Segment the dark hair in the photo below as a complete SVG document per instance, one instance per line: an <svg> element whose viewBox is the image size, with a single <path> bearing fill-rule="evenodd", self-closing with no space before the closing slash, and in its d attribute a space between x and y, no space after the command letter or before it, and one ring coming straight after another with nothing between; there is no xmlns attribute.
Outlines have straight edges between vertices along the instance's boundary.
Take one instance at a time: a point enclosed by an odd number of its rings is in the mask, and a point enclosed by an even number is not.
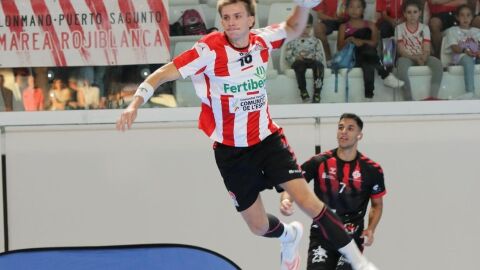
<svg viewBox="0 0 480 270"><path fill-rule="evenodd" d="M366 1L364 0L357 0L360 1L361 4L363 9L365 10L366 8ZM348 7L352 1L353 0L347 0L346 5L346 7Z"/></svg>
<svg viewBox="0 0 480 270"><path fill-rule="evenodd" d="M473 14L474 13L470 6L466 4L461 4L463 5L458 6L456 10L455 11L455 15L458 16L459 16L460 12L464 9L466 9L470 10L471 14Z"/></svg>
<svg viewBox="0 0 480 270"><path fill-rule="evenodd" d="M422 7L420 2L417 0L409 0L405 1L402 5L402 11L405 12L407 7L409 6L413 6L417 7L420 11L422 11Z"/></svg>
<svg viewBox="0 0 480 270"><path fill-rule="evenodd" d="M313 23L313 16L310 14L309 14L307 22L307 25L312 25Z"/></svg>
<svg viewBox="0 0 480 270"><path fill-rule="evenodd" d="M359 126L360 130L363 130L363 122L359 116L355 114L351 113L345 113L341 115L339 121L341 121L343 119L351 119L355 121L358 126Z"/></svg>

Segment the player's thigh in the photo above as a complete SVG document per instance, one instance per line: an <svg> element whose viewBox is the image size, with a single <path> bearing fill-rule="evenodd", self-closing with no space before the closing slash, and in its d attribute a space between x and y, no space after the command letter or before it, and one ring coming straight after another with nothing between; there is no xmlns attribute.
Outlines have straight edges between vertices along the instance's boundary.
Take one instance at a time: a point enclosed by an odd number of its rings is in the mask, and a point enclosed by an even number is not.
<svg viewBox="0 0 480 270"><path fill-rule="evenodd" d="M224 181L225 186L238 212L244 211L254 204L257 199L262 187L264 186L265 179L259 167L254 163L250 161L251 153L246 149L232 147L216 144L215 148L215 157L217 165Z"/></svg>

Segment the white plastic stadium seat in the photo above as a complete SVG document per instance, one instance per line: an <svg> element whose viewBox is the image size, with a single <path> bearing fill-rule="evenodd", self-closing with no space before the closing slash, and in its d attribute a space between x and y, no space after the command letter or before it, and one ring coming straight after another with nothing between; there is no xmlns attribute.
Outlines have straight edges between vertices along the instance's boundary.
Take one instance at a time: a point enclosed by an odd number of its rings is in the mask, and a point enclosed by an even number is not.
<svg viewBox="0 0 480 270"><path fill-rule="evenodd" d="M291 1L287 3L272 3L270 6L268 18L267 25L271 25L277 23L279 23L285 21L287 17L291 14L295 6L295 4ZM272 58L274 63L274 67L279 70L279 65L280 51L276 50L272 52Z"/></svg>
<svg viewBox="0 0 480 270"><path fill-rule="evenodd" d="M445 35L442 39L440 55L440 59L442 63L443 67L447 67L451 64L452 58L451 53L449 53L450 49L449 51L447 47L446 48Z"/></svg>
<svg viewBox="0 0 480 270"><path fill-rule="evenodd" d="M197 96L192 82L190 78L185 79L180 79L175 81L174 86L175 92L174 90L176 100L179 107L195 107L200 106L200 100ZM180 41L175 44L174 52L174 56L177 56L183 52L192 48L195 43L194 41Z"/></svg>

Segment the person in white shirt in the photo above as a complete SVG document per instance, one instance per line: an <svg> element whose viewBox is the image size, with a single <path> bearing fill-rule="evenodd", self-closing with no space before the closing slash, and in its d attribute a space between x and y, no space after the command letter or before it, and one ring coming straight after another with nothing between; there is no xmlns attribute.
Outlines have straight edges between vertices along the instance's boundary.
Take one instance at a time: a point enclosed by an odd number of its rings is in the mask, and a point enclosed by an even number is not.
<svg viewBox="0 0 480 270"><path fill-rule="evenodd" d="M405 22L397 26L395 36L397 39L399 58L397 63L399 79L405 82L403 88L404 100L412 100L412 91L408 71L411 66L421 66L426 65L430 68L432 73L431 82L431 87L430 96L426 98L427 100L438 99L438 94L443 74L443 68L441 62L438 58L431 56L431 40L430 31L428 26L419 22L421 11L421 4L416 0L408 0L403 6Z"/></svg>
<svg viewBox="0 0 480 270"><path fill-rule="evenodd" d="M475 97L475 87L474 82L475 64L480 63L480 52L479 47L480 29L471 26L473 16L473 12L468 5L460 5L456 12L456 18L460 25L447 29L445 42L446 42L447 53L452 53L452 64L464 66L464 77L466 94L458 98L463 99Z"/></svg>

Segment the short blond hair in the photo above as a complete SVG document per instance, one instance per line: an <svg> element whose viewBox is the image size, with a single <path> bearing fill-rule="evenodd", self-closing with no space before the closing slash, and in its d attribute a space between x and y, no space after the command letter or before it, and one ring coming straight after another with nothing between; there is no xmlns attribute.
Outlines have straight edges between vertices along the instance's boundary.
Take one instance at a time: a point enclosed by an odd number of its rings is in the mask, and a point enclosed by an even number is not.
<svg viewBox="0 0 480 270"><path fill-rule="evenodd" d="M218 0L217 5L217 10L220 15L222 15L221 12L221 11L223 8L224 7L231 4L240 3L244 3L246 9L250 16L255 16L256 12L256 4L255 0Z"/></svg>

